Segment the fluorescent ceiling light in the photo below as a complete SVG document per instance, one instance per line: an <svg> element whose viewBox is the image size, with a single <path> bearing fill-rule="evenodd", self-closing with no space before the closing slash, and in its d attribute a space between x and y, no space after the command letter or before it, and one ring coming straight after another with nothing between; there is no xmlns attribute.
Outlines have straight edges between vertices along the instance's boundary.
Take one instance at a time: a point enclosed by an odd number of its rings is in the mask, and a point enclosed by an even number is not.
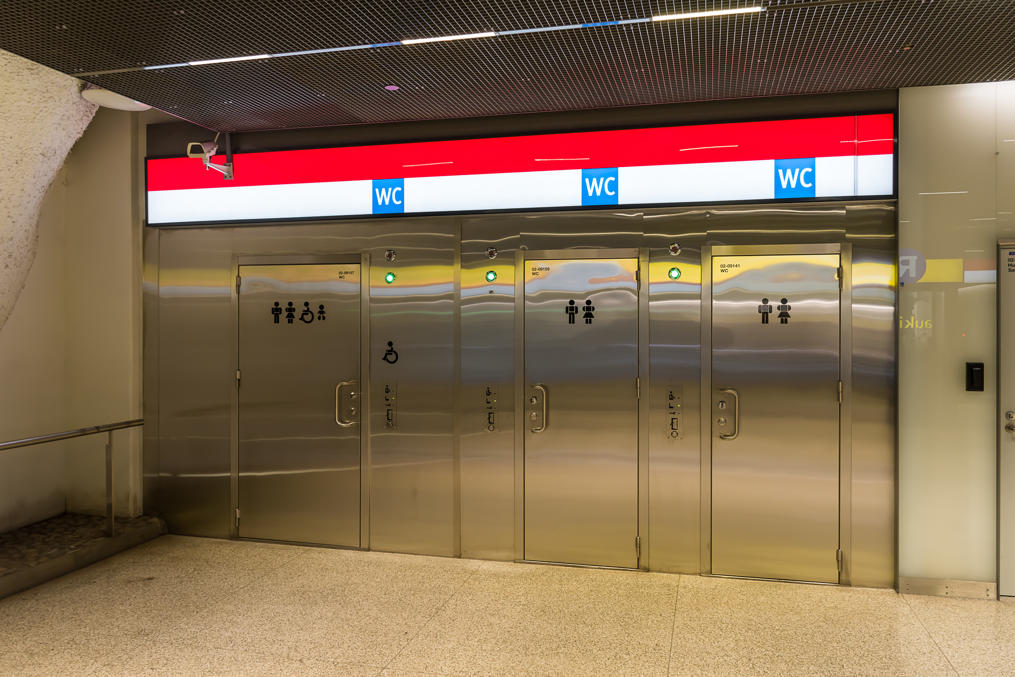
<svg viewBox="0 0 1015 677"><path fill-rule="evenodd" d="M427 38L407 39L401 40L401 44L406 45L426 43L482 38L496 37L496 32L483 32L481 33L465 34L439 37Z"/></svg>
<svg viewBox="0 0 1015 677"><path fill-rule="evenodd" d="M245 56L195 61L188 62L188 65L193 66L232 62L246 61L251 60L265 59L272 58L273 55L267 54Z"/></svg>
<svg viewBox="0 0 1015 677"><path fill-rule="evenodd" d="M652 16L652 21L662 21L679 20L721 16L762 12L766 9L761 6L703 11L674 14Z"/></svg>

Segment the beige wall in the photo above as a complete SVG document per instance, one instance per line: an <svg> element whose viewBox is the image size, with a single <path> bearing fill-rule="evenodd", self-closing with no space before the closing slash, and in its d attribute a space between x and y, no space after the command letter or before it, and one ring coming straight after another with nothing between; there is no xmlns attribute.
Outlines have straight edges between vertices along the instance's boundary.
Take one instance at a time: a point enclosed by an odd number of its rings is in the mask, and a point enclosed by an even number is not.
<svg viewBox="0 0 1015 677"><path fill-rule="evenodd" d="M0 440L13 439L61 429L67 425L66 368L66 318L64 292L64 208L67 189L65 171L61 171L44 197L40 214L37 253L21 294L0 334ZM65 502L64 442L50 445L0 452L0 532L62 512Z"/></svg>
<svg viewBox="0 0 1015 677"><path fill-rule="evenodd" d="M900 259L899 401L899 576L985 581L996 580L996 448L995 443L996 293L991 271L998 237L1015 236L1015 82L903 89L900 93L900 166L899 171ZM965 392L965 361L985 362L986 377L985 392ZM906 255L917 255L928 263L921 279L905 282Z"/></svg>
<svg viewBox="0 0 1015 677"><path fill-rule="evenodd" d="M140 263L140 227L132 198L136 163L136 114L101 109L70 155L43 202L38 254L9 320L0 331L0 439L10 439L141 416ZM0 453L0 532L68 510L95 512L104 510L104 435L64 443ZM140 510L140 434L136 431L115 432L117 444L116 464L117 504L120 511L136 513Z"/></svg>

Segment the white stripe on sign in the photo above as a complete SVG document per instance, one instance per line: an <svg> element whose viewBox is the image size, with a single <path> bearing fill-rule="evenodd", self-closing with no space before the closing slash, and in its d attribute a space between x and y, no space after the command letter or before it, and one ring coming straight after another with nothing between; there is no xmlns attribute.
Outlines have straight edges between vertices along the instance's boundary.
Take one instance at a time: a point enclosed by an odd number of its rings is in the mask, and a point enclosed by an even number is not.
<svg viewBox="0 0 1015 677"><path fill-rule="evenodd" d="M852 196L855 191L855 156L815 158L815 197L833 197Z"/></svg>
<svg viewBox="0 0 1015 677"><path fill-rule="evenodd" d="M575 169L489 174L437 176L371 181L350 181L149 191L149 223L158 224L368 215L380 211L374 204L374 189L398 196L398 213L426 213L578 207L583 204L583 179L609 189L610 200L587 196L586 205L608 205L671 204L775 199L779 191L789 199L805 197L843 197L891 194L893 189L893 155L804 158L797 160L763 160L591 169ZM783 172L807 178L800 190L777 191L776 164L784 164Z"/></svg>
<svg viewBox="0 0 1015 677"><path fill-rule="evenodd" d="M857 188L856 195L892 195L894 186L894 156L890 154L880 155L857 156Z"/></svg>
<svg viewBox="0 0 1015 677"><path fill-rule="evenodd" d="M149 223L183 223L286 218L322 217L340 215L371 214L371 181L348 181L298 184L149 191L148 196Z"/></svg>
<svg viewBox="0 0 1015 677"><path fill-rule="evenodd" d="M774 198L773 160L750 161L619 168L620 204L634 204L753 200L770 200Z"/></svg>
<svg viewBox="0 0 1015 677"><path fill-rule="evenodd" d="M409 178L405 180L406 212L442 212L486 210L497 209L501 210L579 206L581 202L580 189L581 170L555 170L549 171Z"/></svg>

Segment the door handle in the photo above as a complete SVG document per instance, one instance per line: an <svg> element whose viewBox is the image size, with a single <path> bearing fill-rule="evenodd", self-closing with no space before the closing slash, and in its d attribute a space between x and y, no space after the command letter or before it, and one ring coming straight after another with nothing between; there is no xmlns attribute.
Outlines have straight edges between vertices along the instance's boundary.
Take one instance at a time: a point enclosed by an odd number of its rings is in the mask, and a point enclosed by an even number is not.
<svg viewBox="0 0 1015 677"><path fill-rule="evenodd" d="M731 395L733 399L733 415L734 425L733 432L729 434L720 434L719 437L724 440L732 440L737 438L739 434L740 421L739 410L739 396L737 390L730 388L722 389L718 392Z"/></svg>
<svg viewBox="0 0 1015 677"><path fill-rule="evenodd" d="M541 393L542 415L540 426L534 428L530 428L530 432L535 433L540 433L546 430L548 419L547 420L548 408L548 393L546 387L540 384L536 384L532 388Z"/></svg>
<svg viewBox="0 0 1015 677"><path fill-rule="evenodd" d="M341 427L348 427L355 424L356 420L343 418L340 411L341 407L341 391L348 386L355 386L357 381L351 380L347 380L337 383L335 391L335 423ZM351 394L351 400L356 397L355 391ZM350 413L355 413L354 409L350 407Z"/></svg>

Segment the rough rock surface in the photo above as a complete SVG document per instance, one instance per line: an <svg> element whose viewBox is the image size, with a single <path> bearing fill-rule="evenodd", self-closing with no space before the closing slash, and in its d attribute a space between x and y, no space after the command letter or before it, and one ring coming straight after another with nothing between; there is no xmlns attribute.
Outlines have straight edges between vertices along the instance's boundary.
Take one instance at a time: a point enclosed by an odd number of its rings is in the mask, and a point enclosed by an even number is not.
<svg viewBox="0 0 1015 677"><path fill-rule="evenodd" d="M80 97L78 80L0 49L0 330L6 322L22 289L34 259L37 240L37 222L43 197L70 150L92 119L96 107Z"/></svg>

